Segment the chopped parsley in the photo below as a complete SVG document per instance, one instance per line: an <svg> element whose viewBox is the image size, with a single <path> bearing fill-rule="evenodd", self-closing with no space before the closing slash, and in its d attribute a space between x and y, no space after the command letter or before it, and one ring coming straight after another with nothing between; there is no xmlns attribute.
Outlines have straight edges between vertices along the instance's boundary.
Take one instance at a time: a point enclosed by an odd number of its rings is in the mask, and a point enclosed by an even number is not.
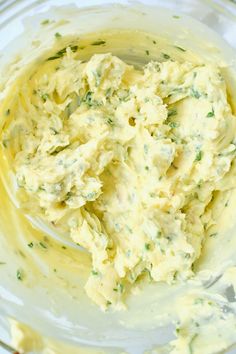
<svg viewBox="0 0 236 354"><path fill-rule="evenodd" d="M179 46L175 46L175 48L183 52L187 52L185 51L187 50Z"/></svg>
<svg viewBox="0 0 236 354"><path fill-rule="evenodd" d="M75 53L77 51L78 47L77 45L69 45L69 46L62 49L57 52L56 53L55 55L48 58L45 60L49 61L57 59L63 57L66 52L66 49L69 48L70 48L73 53Z"/></svg>
<svg viewBox="0 0 236 354"><path fill-rule="evenodd" d="M16 276L18 280L22 281L23 279L23 274L22 270L18 269L16 273Z"/></svg>
<svg viewBox="0 0 236 354"><path fill-rule="evenodd" d="M55 35L56 38L61 38L63 36L58 32L56 32Z"/></svg>
<svg viewBox="0 0 236 354"><path fill-rule="evenodd" d="M63 245L61 248L65 250L67 249L67 247Z"/></svg>
<svg viewBox="0 0 236 354"><path fill-rule="evenodd" d="M153 42L152 40L153 44L157 44L157 43L154 39Z"/></svg>
<svg viewBox="0 0 236 354"><path fill-rule="evenodd" d="M145 243L145 248L146 250L150 250L151 245L149 243Z"/></svg>
<svg viewBox="0 0 236 354"><path fill-rule="evenodd" d="M98 71L93 71L93 73L95 80L95 85L97 88L100 84L101 80L101 72L97 70Z"/></svg>
<svg viewBox="0 0 236 354"><path fill-rule="evenodd" d="M34 244L33 246L33 242L30 242L28 245L28 247L33 248Z"/></svg>
<svg viewBox="0 0 236 354"><path fill-rule="evenodd" d="M98 274L98 272L94 270L91 271L92 275L97 276Z"/></svg>
<svg viewBox="0 0 236 354"><path fill-rule="evenodd" d="M210 237L216 237L217 235L217 233L213 233L208 236Z"/></svg>
<svg viewBox="0 0 236 354"><path fill-rule="evenodd" d="M201 96L202 95L198 92L200 91L197 91L193 86L190 91L192 97L197 98L195 99L199 99Z"/></svg>
<svg viewBox="0 0 236 354"><path fill-rule="evenodd" d="M112 304L112 302L108 300L107 299L107 304L106 302L107 306L108 306Z"/></svg>
<svg viewBox="0 0 236 354"><path fill-rule="evenodd" d="M202 158L202 151L201 150L197 152L195 159L195 161L200 161Z"/></svg>
<svg viewBox="0 0 236 354"><path fill-rule="evenodd" d="M105 94L106 98L109 98L110 97L112 93L111 88L109 88L107 89Z"/></svg>
<svg viewBox="0 0 236 354"><path fill-rule="evenodd" d="M146 55L149 55L150 54L149 50L145 50Z"/></svg>
<svg viewBox="0 0 236 354"><path fill-rule="evenodd" d="M2 143L5 149L6 148L7 148L9 141L8 139L3 139Z"/></svg>
<svg viewBox="0 0 236 354"><path fill-rule="evenodd" d="M179 123L177 122L170 122L169 125L171 128L177 128L179 125Z"/></svg>
<svg viewBox="0 0 236 354"><path fill-rule="evenodd" d="M39 244L43 249L47 249L47 247L44 243L40 241Z"/></svg>
<svg viewBox="0 0 236 354"><path fill-rule="evenodd" d="M92 42L91 45L96 46L102 45L106 43L106 41L102 40L99 40Z"/></svg>
<svg viewBox="0 0 236 354"><path fill-rule="evenodd" d="M168 110L168 118L173 116L177 115L177 110L173 108L173 109Z"/></svg>
<svg viewBox="0 0 236 354"><path fill-rule="evenodd" d="M162 53L163 58L167 60L171 58L170 57L168 54L164 53Z"/></svg>
<svg viewBox="0 0 236 354"><path fill-rule="evenodd" d="M113 291L121 293L123 293L124 289L124 285L122 283L118 283L116 288L113 288Z"/></svg>
<svg viewBox="0 0 236 354"><path fill-rule="evenodd" d="M84 103L85 101L87 105L92 106L92 92L90 91L88 91L85 96L84 99Z"/></svg>
<svg viewBox="0 0 236 354"><path fill-rule="evenodd" d="M115 125L114 124L114 120L113 122L112 118L108 117L107 119L106 117L106 123L110 125L111 126Z"/></svg>
<svg viewBox="0 0 236 354"><path fill-rule="evenodd" d="M207 118L211 118L215 116L215 113L213 108L212 111L208 112L206 116Z"/></svg>
<svg viewBox="0 0 236 354"><path fill-rule="evenodd" d="M53 132L54 135L56 135L60 133L53 127L48 128Z"/></svg>
<svg viewBox="0 0 236 354"><path fill-rule="evenodd" d="M5 113L6 116L10 115L10 109L7 109Z"/></svg>
<svg viewBox="0 0 236 354"><path fill-rule="evenodd" d="M43 102L47 102L46 101L49 97L50 96L46 93L45 93L41 95L41 97L43 101Z"/></svg>
<svg viewBox="0 0 236 354"><path fill-rule="evenodd" d="M176 19L180 19L180 16L176 15L171 16Z"/></svg>
<svg viewBox="0 0 236 354"><path fill-rule="evenodd" d="M41 25L45 25L49 24L50 20L49 22L49 19L44 19L46 20L41 21Z"/></svg>

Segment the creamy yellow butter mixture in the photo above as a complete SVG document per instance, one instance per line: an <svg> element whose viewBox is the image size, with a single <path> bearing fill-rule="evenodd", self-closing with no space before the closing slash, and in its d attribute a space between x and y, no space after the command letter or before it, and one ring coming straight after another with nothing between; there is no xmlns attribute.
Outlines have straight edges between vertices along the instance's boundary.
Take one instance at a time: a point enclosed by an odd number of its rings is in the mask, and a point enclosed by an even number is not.
<svg viewBox="0 0 236 354"><path fill-rule="evenodd" d="M40 216L59 230L63 229L73 241L91 254L92 262L91 274L86 285L86 292L93 301L103 308L109 306L122 307L124 295L137 279L148 274L153 281L163 281L171 284L193 277L193 263L199 258L205 236L215 222L211 212L211 203L216 192L225 189L224 179L230 171L236 152L236 120L228 102L225 82L219 68L213 64L194 64L190 62L179 62L164 53L159 61L151 61L140 69L127 64L117 57L109 53L93 55L86 63L76 57L77 46L68 46L66 50L46 60L17 88L11 105L6 112L8 124L3 133L3 144L11 156L19 191L19 198L25 207L30 206L31 212Z"/></svg>
<svg viewBox="0 0 236 354"><path fill-rule="evenodd" d="M149 315L153 313L153 327L162 324L163 314L170 312L176 327L176 337L164 351L176 354L212 354L225 349L235 342L236 330L235 303L229 301L226 289L230 286L234 296L236 289L234 262L228 260L235 247L232 237L223 237L233 224L236 180L236 118L232 111L230 91L221 65L198 58L188 50L172 44L166 46L161 41L142 33L128 34L115 33L77 42L74 40L64 43L60 36L53 51L38 58L8 84L11 89L1 102L2 127L0 156L1 166L1 197L4 202L0 207L2 234L1 244L4 249L8 243L16 261L13 266L14 275L11 281L37 290L36 282L48 289L54 284L58 290L64 288L78 300L81 296L81 287L91 263L91 272L86 281L85 290L90 299L109 315L126 307L127 300L149 283L165 285L155 304L150 303ZM12 321L12 345L21 352L33 350L44 353L77 352L86 353L88 348L62 347L62 342L54 343L51 338L44 338L23 324ZM41 221L73 247L66 247L38 229L34 229L24 215ZM144 307L132 319L123 320L128 328L134 328L140 313L146 323ZM222 267L215 267L219 251L229 255ZM18 199L19 209L15 208L7 198L5 189ZM138 51L122 49L120 43L129 43L131 38ZM115 353L120 351L94 348L94 352ZM166 307L161 311L158 301L166 298ZM144 60L133 66L135 55ZM12 229L7 221L10 217L16 227ZM9 170L13 172L13 186L9 177ZM219 279L215 286L210 283L212 279ZM1 254L0 265L6 263ZM178 292L169 295L175 286ZM161 353L160 348L149 353ZM139 46L140 41L147 47Z"/></svg>

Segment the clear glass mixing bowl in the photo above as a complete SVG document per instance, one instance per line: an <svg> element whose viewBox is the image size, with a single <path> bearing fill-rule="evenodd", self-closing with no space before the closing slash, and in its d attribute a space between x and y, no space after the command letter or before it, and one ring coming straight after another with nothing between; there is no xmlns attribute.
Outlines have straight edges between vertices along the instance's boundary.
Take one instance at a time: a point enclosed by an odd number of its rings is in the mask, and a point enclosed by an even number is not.
<svg viewBox="0 0 236 354"><path fill-rule="evenodd" d="M236 2L227 0L143 0L138 2L122 0L71 0L69 5L67 0L9 0L0 2L0 67L2 74L5 69L5 65L18 53L24 55L25 51L31 44L36 34L41 30L40 23L45 19L49 18L61 22L61 27L65 33L69 33L64 19L69 19L75 9L79 8L75 25L75 32L79 35L113 28L124 29L135 29L153 33L167 38L204 55L219 56L224 57L234 69L235 61L236 35ZM149 290L153 285L144 290L145 296L138 298L136 305L130 304L129 309L126 313L103 313L92 304L88 303L86 296L82 294L79 300L52 286L48 288L40 281L32 289L24 289L22 285L14 281L12 266L6 263L6 267L0 266L0 308L1 322L0 337L8 333L9 327L6 318L13 317L31 326L44 336L52 337L63 341L67 341L74 345L82 344L93 347L108 348L108 353L117 352L125 349L130 353L138 354L155 346L163 346L170 340L174 338L172 326L157 328L151 327L148 321L141 318L144 310L147 318L154 317L157 310L153 304L154 300ZM5 239L11 235L7 234L7 228L0 222L2 249L2 254L6 255L9 250ZM0 221L5 219L4 207L0 211ZM40 38L47 44L47 37L44 31ZM130 326L131 318L135 318L136 326ZM61 11L62 7L69 7L70 10ZM214 52L213 47L219 47L219 51ZM10 222L14 223L13 215ZM186 36L187 31L192 35ZM24 32L27 27L27 33Z"/></svg>

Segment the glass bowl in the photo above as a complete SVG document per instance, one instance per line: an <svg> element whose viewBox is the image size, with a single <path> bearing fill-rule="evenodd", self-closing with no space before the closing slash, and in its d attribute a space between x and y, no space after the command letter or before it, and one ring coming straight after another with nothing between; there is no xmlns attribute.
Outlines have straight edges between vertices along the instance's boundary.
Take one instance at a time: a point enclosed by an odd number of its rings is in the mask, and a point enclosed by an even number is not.
<svg viewBox="0 0 236 354"><path fill-rule="evenodd" d="M20 266L27 268L29 254L24 250L28 247L23 245L26 234L29 238L32 228L29 222L23 225L21 213L8 186L8 177L4 172L8 162L1 160L1 195L4 201L0 207L0 237L1 243L0 258L5 264L0 266L0 308L2 333L9 332L8 317L14 318L27 324L44 336L67 342L76 347L82 345L93 348L102 348L110 354L125 350L129 353L139 354L154 347L164 348L168 352L168 342L174 338L173 327L170 323L171 309L162 303L166 284L149 284L136 296L134 303L129 297L127 301L128 311L114 312L102 312L88 300L83 289L89 269L89 257L76 248L71 243L67 243L74 260L78 257L83 258L86 266L78 265L73 274L68 275L68 270L62 268L58 275L53 274L53 270L48 268L43 258L37 257L33 260L33 265L39 272L36 280L29 275L29 283L27 287L16 280L16 270ZM73 0L68 4L67 0L20 0L12 1L0 1L0 68L3 79L0 98L4 95L6 83L11 82L11 76L18 71L23 70L29 61L39 56L42 50L49 51L53 44L54 34L58 29L64 35L75 35L79 37L84 34L114 29L129 29L147 32L165 38L174 44L189 48L207 60L211 58L227 63L231 70L235 70L236 26L236 5L234 1L210 0L144 0L140 1L112 0ZM136 66L146 61L140 53L144 49L141 42L137 44L129 43L123 47L115 45L108 49ZM36 222L36 226L61 247L65 244L66 240L62 238L55 240L55 235ZM228 80L232 93L236 84L228 74ZM169 302L178 289L169 288ZM42 26L43 21L50 19L50 27ZM58 252L57 259L65 257L70 256ZM214 259L207 260L211 266L216 266ZM10 237L15 239L14 247L8 241ZM15 62L11 70L7 64ZM27 56L30 50L32 57ZM218 263L224 260L219 257ZM160 321L160 314L164 315Z"/></svg>

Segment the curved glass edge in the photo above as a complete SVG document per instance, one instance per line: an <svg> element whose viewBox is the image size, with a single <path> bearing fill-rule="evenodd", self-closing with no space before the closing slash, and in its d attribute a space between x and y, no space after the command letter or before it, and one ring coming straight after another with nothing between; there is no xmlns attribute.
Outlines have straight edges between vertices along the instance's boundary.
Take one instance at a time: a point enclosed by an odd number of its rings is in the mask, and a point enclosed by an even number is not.
<svg viewBox="0 0 236 354"><path fill-rule="evenodd" d="M179 1L177 2L173 0L158 0L160 1L152 0L90 0L86 0L86 2L82 0L73 0L73 3L81 7L97 5L107 3L113 3L126 4L139 3L155 5L161 5L164 7L171 7L176 11L180 6L182 2L186 7L193 5L197 6L197 4L205 4L206 6L210 6L220 12L229 17L236 16L236 0L194 0L190 1L186 0ZM2 0L0 3L0 25L6 21L23 13L34 7L40 5L42 8L43 4L60 6L68 4L68 1L62 0Z"/></svg>
<svg viewBox="0 0 236 354"><path fill-rule="evenodd" d="M205 24L217 33L229 43L232 47L236 48L236 0L182 0L180 1L170 0L92 0L72 0L71 3L75 4L78 8L82 8L103 5L111 5L116 4L129 6L141 4L142 5L159 6L173 11L177 14L181 15L181 13L189 16ZM15 27L15 32L18 31L17 26L23 28L22 23L24 18L29 15L41 14L48 10L51 7L59 7L68 5L68 0L0 0L0 38L2 36L1 41L4 42L9 42L9 38L5 38L6 36L14 38L15 33L10 28L6 30L11 24L18 23ZM1 49L4 47L2 42Z"/></svg>

